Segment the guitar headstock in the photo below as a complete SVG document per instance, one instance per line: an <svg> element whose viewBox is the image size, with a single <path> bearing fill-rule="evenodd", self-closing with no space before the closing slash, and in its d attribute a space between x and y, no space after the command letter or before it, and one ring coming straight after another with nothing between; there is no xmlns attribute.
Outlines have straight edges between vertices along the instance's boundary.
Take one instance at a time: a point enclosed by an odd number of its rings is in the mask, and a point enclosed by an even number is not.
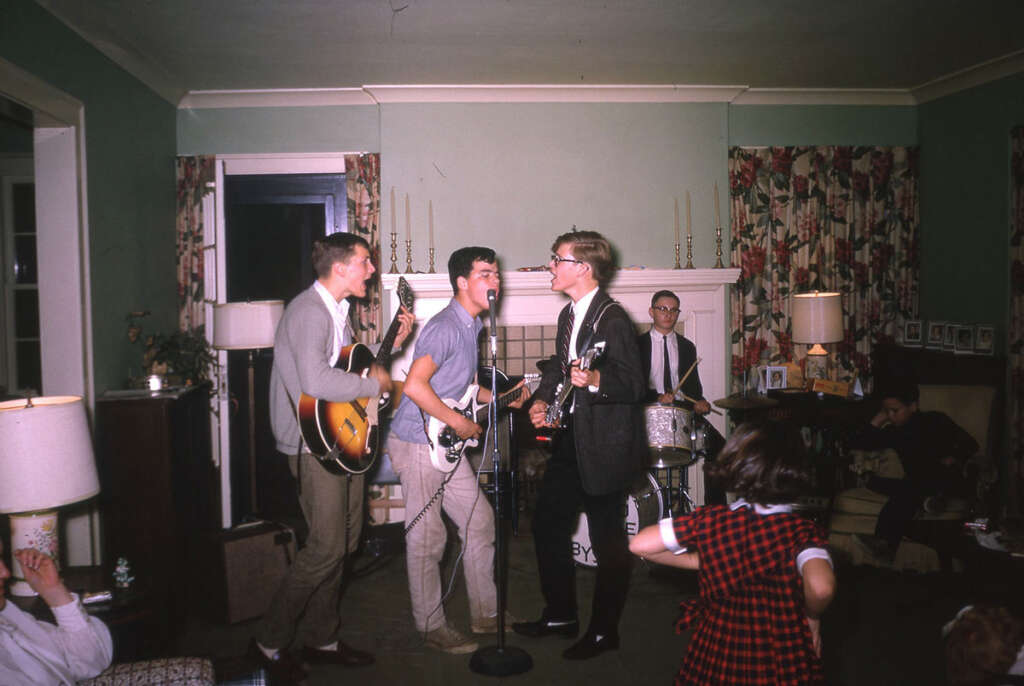
<svg viewBox="0 0 1024 686"><path fill-rule="evenodd" d="M414 293L406 280L400 276L398 282L396 290L400 303L412 312L414 297Z"/></svg>
<svg viewBox="0 0 1024 686"><path fill-rule="evenodd" d="M592 346L581 355L579 363L579 367L582 371L590 368L594 361L601 357L605 349L606 343L605 341L599 341Z"/></svg>

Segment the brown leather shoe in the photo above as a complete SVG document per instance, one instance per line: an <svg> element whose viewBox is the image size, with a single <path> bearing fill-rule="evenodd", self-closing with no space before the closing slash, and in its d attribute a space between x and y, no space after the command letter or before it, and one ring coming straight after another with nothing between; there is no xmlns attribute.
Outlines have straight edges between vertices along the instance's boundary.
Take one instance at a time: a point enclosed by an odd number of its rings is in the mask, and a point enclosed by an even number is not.
<svg viewBox="0 0 1024 686"><path fill-rule="evenodd" d="M375 657L370 653L354 649L338 640L337 650L324 650L307 647L303 650L302 657L311 664L333 664L348 667L360 667L375 663Z"/></svg>
<svg viewBox="0 0 1024 686"><path fill-rule="evenodd" d="M272 659L267 657L260 649L255 639L251 639L247 652L247 658L255 664L264 669L268 674L270 683L276 686L286 684L295 684L306 679L308 674L304 667L286 650L279 650L276 658Z"/></svg>

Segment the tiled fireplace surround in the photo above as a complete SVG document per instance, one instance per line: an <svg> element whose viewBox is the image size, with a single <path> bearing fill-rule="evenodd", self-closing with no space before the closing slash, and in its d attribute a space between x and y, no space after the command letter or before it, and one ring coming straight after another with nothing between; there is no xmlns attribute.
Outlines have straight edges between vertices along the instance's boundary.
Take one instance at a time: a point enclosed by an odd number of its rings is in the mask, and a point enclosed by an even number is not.
<svg viewBox="0 0 1024 686"><path fill-rule="evenodd" d="M651 294L661 289L670 289L680 297L682 311L677 329L695 343L701 360L699 367L705 398L713 400L727 395L729 366L727 330L729 286L738 279L739 269L652 270L621 270L613 280L608 290L623 306L637 325L638 333L646 331L650 323L649 310ZM498 313L498 340L497 361L499 368L512 376L537 371L536 362L555 353L556 316L567 301L564 295L550 291L550 275L546 272L503 272ZM453 294L447 274L383 274L385 319L389 322L398 306L394 293L399 276L404 276L415 294L414 314L420 326L447 304ZM697 504L704 503L704 487L700 466L694 466L687 475L691 494ZM410 363L414 340L406 343L403 355L395 358L391 371L396 379L403 379ZM720 432L725 433L725 422L722 416L712 414L708 417ZM481 360L489 365L486 332L481 349Z"/></svg>

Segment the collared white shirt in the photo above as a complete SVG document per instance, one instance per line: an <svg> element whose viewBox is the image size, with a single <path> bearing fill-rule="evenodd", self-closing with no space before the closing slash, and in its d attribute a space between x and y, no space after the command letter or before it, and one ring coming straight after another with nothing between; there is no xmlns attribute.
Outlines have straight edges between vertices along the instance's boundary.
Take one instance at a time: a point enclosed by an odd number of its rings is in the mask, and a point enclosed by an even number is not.
<svg viewBox="0 0 1024 686"><path fill-rule="evenodd" d="M337 302L327 289L318 279L314 284L314 288L322 299L331 315L334 325L335 334L332 354L329 360L329 365L333 367L337 361L342 348L349 343L348 330L348 317L350 306L349 301L345 298Z"/></svg>
<svg viewBox="0 0 1024 686"><path fill-rule="evenodd" d="M570 336L569 347L569 362L578 358L577 347L578 336L582 326L583 321L592 302L597 292L598 287L595 288L572 304L574 317L573 328Z"/></svg>
<svg viewBox="0 0 1024 686"><path fill-rule="evenodd" d="M667 335L662 334L652 327L650 331L651 343L651 351L649 387L655 389L660 395L671 390L663 387L664 348L663 340L668 342L668 354L670 365L670 378L679 379L679 361L678 342L674 331ZM675 395L682 399L679 392Z"/></svg>

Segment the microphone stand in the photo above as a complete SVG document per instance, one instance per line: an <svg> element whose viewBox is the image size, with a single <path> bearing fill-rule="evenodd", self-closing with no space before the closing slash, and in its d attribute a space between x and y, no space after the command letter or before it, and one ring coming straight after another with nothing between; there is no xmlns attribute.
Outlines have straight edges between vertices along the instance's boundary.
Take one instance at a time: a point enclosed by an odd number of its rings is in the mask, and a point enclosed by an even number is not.
<svg viewBox="0 0 1024 686"><path fill-rule="evenodd" d="M533 667L532 659L527 652L519 648L505 645L505 613L507 577L507 546L504 533L504 508L507 496L504 487L508 480L501 477L501 457L498 441L497 405L498 391L496 359L497 353L496 290L487 290L489 306L489 348L491 359L491 395L488 407L488 426L487 431L490 435L491 455L493 472L495 521L495 550L497 605L497 645L481 647L471 657L469 665L472 672L492 676L506 676L524 673Z"/></svg>

